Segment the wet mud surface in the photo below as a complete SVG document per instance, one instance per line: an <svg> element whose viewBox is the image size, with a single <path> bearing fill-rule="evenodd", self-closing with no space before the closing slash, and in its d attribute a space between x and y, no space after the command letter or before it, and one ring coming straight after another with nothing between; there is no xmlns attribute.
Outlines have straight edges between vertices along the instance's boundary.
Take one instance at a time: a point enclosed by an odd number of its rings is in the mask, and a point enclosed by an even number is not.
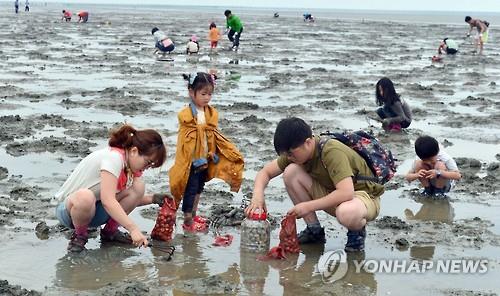
<svg viewBox="0 0 500 296"><path fill-rule="evenodd" d="M0 62L0 233L4 238L0 248L4 263L0 269L0 294L15 295L276 295L497 295L500 291L495 281L499 276L500 226L500 71L500 43L493 37L482 56L474 55L469 40L459 40L460 54L435 64L430 59L443 35L462 36L467 28L462 25L401 22L387 27L385 21L322 19L314 24L305 24L299 17L286 16L275 19L263 13L240 13L246 27L240 51L236 53L223 50L230 45L223 36L218 53L209 53L204 37L208 31L199 19L223 24L222 12L122 11L118 14L96 10L89 24L58 23L60 6L51 4L32 14L13 15L4 10L0 14L1 39ZM345 277L334 283L324 282L315 267L323 252L344 248L346 230L325 213L318 214L329 239L326 245L303 247L301 254L276 262L258 262L255 255L239 251L239 226L243 218L241 203L251 195L254 176L264 163L276 157L272 144L273 132L278 121L285 116L300 116L310 123L315 132L360 129L370 130L394 152L399 164L398 175L388 183L379 218L368 226L367 246L362 258L425 260L487 258L490 269L485 275L403 274L357 273L350 269ZM204 234L184 234L181 227L182 217L178 212L176 232L172 243L177 248L170 262L160 250L101 244L97 230L92 232L86 253L71 256L65 253L69 231L58 225L53 213L57 202L52 197L81 158L107 143L108 130L125 121L139 128L155 128L164 136L169 150L169 161L164 167L144 174L148 192L168 191L167 172L174 158L177 124L176 112L187 103L187 91L180 74L208 70L216 72L219 78L212 103L219 111L219 125L223 133L235 142L245 156L245 172L241 193L233 194L220 182L210 182L203 193L199 212L213 221L215 226ZM444 201L421 198L417 183L409 184L403 178L414 158L413 142L423 133L436 137L456 159L464 177ZM400 95L413 107L414 121L408 130L400 134L386 134L373 119L375 108L374 85L383 75L392 78ZM277 245L279 222L291 205L280 178L271 182L266 194L273 230L271 245ZM179 45L172 62L159 62L154 59L150 28L160 26ZM144 231L151 231L158 207L138 208L132 215ZM201 55L186 57L183 53L184 45L193 32L203 38ZM230 247L212 247L216 233L230 233L236 237ZM39 36L39 43L30 42L30 36ZM299 220L298 230L305 225Z"/></svg>

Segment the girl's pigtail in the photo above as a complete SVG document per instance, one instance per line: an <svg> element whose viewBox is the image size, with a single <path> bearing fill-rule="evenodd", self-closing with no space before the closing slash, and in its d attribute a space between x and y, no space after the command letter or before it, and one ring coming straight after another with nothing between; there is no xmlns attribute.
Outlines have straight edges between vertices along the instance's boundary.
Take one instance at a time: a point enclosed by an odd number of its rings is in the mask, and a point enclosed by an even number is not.
<svg viewBox="0 0 500 296"><path fill-rule="evenodd" d="M211 81L212 85L215 86L216 86L216 82L217 78L216 74L211 73L209 74Z"/></svg>

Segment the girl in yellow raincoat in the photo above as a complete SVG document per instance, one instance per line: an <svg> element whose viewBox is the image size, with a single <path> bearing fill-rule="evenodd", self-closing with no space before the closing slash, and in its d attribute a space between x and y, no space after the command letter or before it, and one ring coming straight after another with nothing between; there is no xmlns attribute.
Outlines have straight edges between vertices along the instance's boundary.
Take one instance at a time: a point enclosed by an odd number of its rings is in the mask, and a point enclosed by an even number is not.
<svg viewBox="0 0 500 296"><path fill-rule="evenodd" d="M169 172L170 190L176 201L177 206L182 202L182 210L184 214L183 230L188 231L202 231L206 229L206 220L196 215L199 198L203 190L205 182L215 177L223 180L230 185L231 191L237 192L241 186L244 162L241 154L232 142L223 136L218 129L218 113L216 109L209 105L215 85L215 77L207 73L200 72L182 76L188 81L188 88L190 103L178 113L179 127L175 161Z"/></svg>

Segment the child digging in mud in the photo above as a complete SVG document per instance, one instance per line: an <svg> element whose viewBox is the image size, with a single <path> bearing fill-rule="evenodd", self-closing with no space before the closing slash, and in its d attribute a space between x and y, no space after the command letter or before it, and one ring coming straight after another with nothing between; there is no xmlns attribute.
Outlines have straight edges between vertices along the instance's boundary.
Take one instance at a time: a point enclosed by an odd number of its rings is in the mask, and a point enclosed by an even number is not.
<svg viewBox="0 0 500 296"><path fill-rule="evenodd" d="M190 55L191 54L198 54L200 49L200 47L197 36L196 35L192 35L188 42L186 46L186 54Z"/></svg>
<svg viewBox="0 0 500 296"><path fill-rule="evenodd" d="M399 94L396 93L393 83L389 78L384 77L379 80L376 85L376 102L378 106L383 106L376 111L382 122L382 126L385 131L398 132L403 128L407 128L411 124L412 118L412 114L409 105L401 99Z"/></svg>
<svg viewBox="0 0 500 296"><path fill-rule="evenodd" d="M428 196L432 196L441 199L446 197L446 193L450 191L454 185L455 181L461 179L461 175L454 159L447 154L443 149L441 149L436 139L429 136L420 136L415 142L415 150L419 159L415 160L411 169L406 176L406 180L410 182L418 179L424 187L421 195Z"/></svg>
<svg viewBox="0 0 500 296"><path fill-rule="evenodd" d="M132 243L138 247L148 245L148 241L139 228L127 215L138 206L154 203L163 204L163 195L145 195L145 185L141 177L143 171L149 168L158 168L163 164L166 158L166 149L160 135L152 129L138 130L126 124L111 133L110 138L108 142L109 146L93 152L84 158L77 166L54 197L60 201L56 209L56 216L61 224L74 230L68 246L68 252L79 252L83 251L88 240L88 227L97 227L106 224L100 233L101 242L111 242ZM121 224L130 234L123 233L118 229Z"/></svg>
<svg viewBox="0 0 500 296"><path fill-rule="evenodd" d="M244 162L242 156L236 147L218 131L218 113L216 109L209 105L215 85L215 76L202 72L182 76L188 81L188 94L191 102L178 113L179 127L175 161L169 172L170 188L178 206L181 200L184 217L183 229L188 232L205 231L207 226L205 218L196 215L199 199L204 187L205 183L215 177L220 178L230 185L232 191L237 192L241 185Z"/></svg>

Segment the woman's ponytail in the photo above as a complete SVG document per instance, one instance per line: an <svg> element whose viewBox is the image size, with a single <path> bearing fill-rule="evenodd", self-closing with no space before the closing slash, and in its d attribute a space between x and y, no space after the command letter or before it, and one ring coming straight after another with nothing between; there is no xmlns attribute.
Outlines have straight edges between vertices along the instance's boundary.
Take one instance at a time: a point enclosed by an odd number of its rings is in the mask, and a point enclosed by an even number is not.
<svg viewBox="0 0 500 296"><path fill-rule="evenodd" d="M130 125L126 124L125 124L118 129L111 132L109 142L108 141L109 146L114 147L125 149L129 148L133 146L133 138L135 134L136 136L137 130Z"/></svg>

